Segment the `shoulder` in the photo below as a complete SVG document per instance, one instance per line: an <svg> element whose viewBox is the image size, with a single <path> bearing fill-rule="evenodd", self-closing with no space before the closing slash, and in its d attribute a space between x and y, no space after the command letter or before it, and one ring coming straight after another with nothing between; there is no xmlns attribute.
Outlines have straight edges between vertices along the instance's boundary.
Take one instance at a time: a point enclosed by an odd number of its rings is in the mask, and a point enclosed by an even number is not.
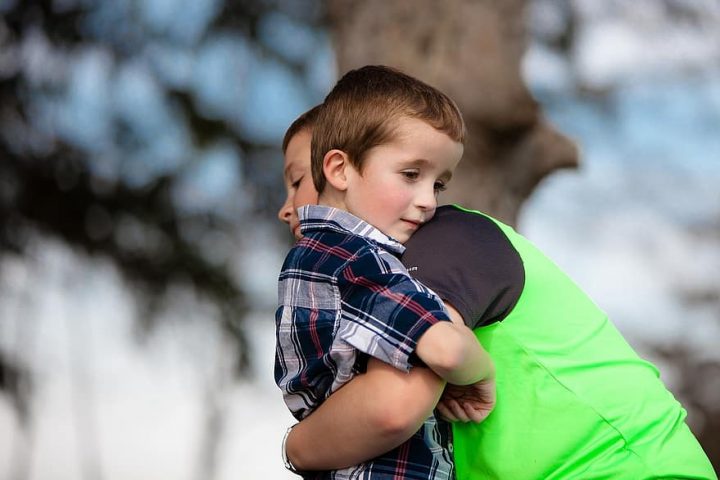
<svg viewBox="0 0 720 480"><path fill-rule="evenodd" d="M366 248L366 242L355 236L329 231L305 236L295 244L286 257L283 269L292 268L301 268L313 270L335 271L342 268L347 262L352 260Z"/></svg>
<svg viewBox="0 0 720 480"><path fill-rule="evenodd" d="M498 221L480 212L465 210L455 207L440 207L435 218L413 235L406 245L407 249L402 259L414 276L460 310L469 326L473 327L501 320L514 308L524 288L525 274L523 259L508 236L509 228Z"/></svg>
<svg viewBox="0 0 720 480"><path fill-rule="evenodd" d="M343 270L350 270L361 272L366 276L382 275L397 276L407 276L407 270L397 255L389 251L371 240L366 239L362 237L357 237L352 241L353 249L352 247L353 255L348 257L347 261L343 266Z"/></svg>
<svg viewBox="0 0 720 480"><path fill-rule="evenodd" d="M442 272L459 270L465 273L473 271L480 273L484 276L521 280L524 274L522 259L505 230L509 228L491 217L476 211L463 210L456 207L440 207L434 219L420 229L407 243L403 261L411 271L421 270L432 271L435 276L441 276Z"/></svg>
<svg viewBox="0 0 720 480"><path fill-rule="evenodd" d="M393 301L410 305L423 305L422 309L443 310L442 302L434 292L419 281L411 276L399 258L382 248L371 244L361 250L348 262L337 276L340 288L347 295L369 296L374 297L379 296Z"/></svg>

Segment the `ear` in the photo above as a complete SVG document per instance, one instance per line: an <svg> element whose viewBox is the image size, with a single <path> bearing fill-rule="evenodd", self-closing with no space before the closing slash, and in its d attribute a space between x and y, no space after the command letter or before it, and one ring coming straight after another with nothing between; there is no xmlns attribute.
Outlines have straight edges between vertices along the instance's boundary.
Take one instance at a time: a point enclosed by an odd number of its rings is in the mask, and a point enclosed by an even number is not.
<svg viewBox="0 0 720 480"><path fill-rule="evenodd" d="M323 173L328 183L337 190L344 191L347 189L347 176L346 172L347 168L353 168L346 153L338 149L334 149L327 152L323 160Z"/></svg>

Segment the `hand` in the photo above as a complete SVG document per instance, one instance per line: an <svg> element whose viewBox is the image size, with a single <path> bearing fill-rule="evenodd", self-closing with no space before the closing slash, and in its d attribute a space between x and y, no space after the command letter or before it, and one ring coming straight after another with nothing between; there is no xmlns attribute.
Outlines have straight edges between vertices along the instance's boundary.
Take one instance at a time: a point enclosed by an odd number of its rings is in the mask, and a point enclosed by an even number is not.
<svg viewBox="0 0 720 480"><path fill-rule="evenodd" d="M476 383L462 386L458 385L447 384L440 400L437 405L437 409L443 418L449 421L473 422L479 423L485 420L495 406L496 398L495 378L484 379Z"/></svg>

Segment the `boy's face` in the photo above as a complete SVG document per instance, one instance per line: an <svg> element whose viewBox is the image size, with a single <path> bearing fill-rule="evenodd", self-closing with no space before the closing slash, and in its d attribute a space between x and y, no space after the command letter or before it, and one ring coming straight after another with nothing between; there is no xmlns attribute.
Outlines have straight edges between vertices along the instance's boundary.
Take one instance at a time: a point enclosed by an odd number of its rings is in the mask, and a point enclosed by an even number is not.
<svg viewBox="0 0 720 480"><path fill-rule="evenodd" d="M346 172L348 182L344 200L346 209L400 242L405 243L416 230L433 216L437 205L437 195L447 184L463 153L463 146L421 120L406 117L399 119L394 139L390 142L367 151L361 173L350 166Z"/></svg>
<svg viewBox="0 0 720 480"><path fill-rule="evenodd" d="M285 153L284 166L284 177L287 194L285 202L278 212L278 218L287 224L296 239L301 238L297 209L301 206L318 203L318 194L314 186L311 173L310 153L312 132L306 128L294 135L289 142Z"/></svg>

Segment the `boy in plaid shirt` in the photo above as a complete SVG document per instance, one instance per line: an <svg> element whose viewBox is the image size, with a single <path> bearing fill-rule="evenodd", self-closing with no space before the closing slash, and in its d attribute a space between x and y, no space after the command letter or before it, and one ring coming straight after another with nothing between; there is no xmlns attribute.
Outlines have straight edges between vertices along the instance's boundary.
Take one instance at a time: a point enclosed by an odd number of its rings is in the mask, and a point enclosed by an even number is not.
<svg viewBox="0 0 720 480"><path fill-rule="evenodd" d="M444 188L463 153L464 126L458 109L448 97L418 80L386 67L366 67L347 73L331 91L320 110L313 134L312 155L312 180L319 194L318 205L308 205L299 210L300 227L303 237L286 257L279 280L279 307L276 314L277 342L275 377L289 408L298 419L304 419L327 398L377 359L401 371L427 365L428 389L436 389L435 403L442 390L433 374L452 384L465 385L479 382L493 374L489 358L459 317L453 322L437 296L407 274L399 259L410 236L435 213L437 193ZM365 463L337 471L307 473L305 478L383 478L450 479L455 477L449 445L450 427L430 413L415 435L400 446Z"/></svg>

